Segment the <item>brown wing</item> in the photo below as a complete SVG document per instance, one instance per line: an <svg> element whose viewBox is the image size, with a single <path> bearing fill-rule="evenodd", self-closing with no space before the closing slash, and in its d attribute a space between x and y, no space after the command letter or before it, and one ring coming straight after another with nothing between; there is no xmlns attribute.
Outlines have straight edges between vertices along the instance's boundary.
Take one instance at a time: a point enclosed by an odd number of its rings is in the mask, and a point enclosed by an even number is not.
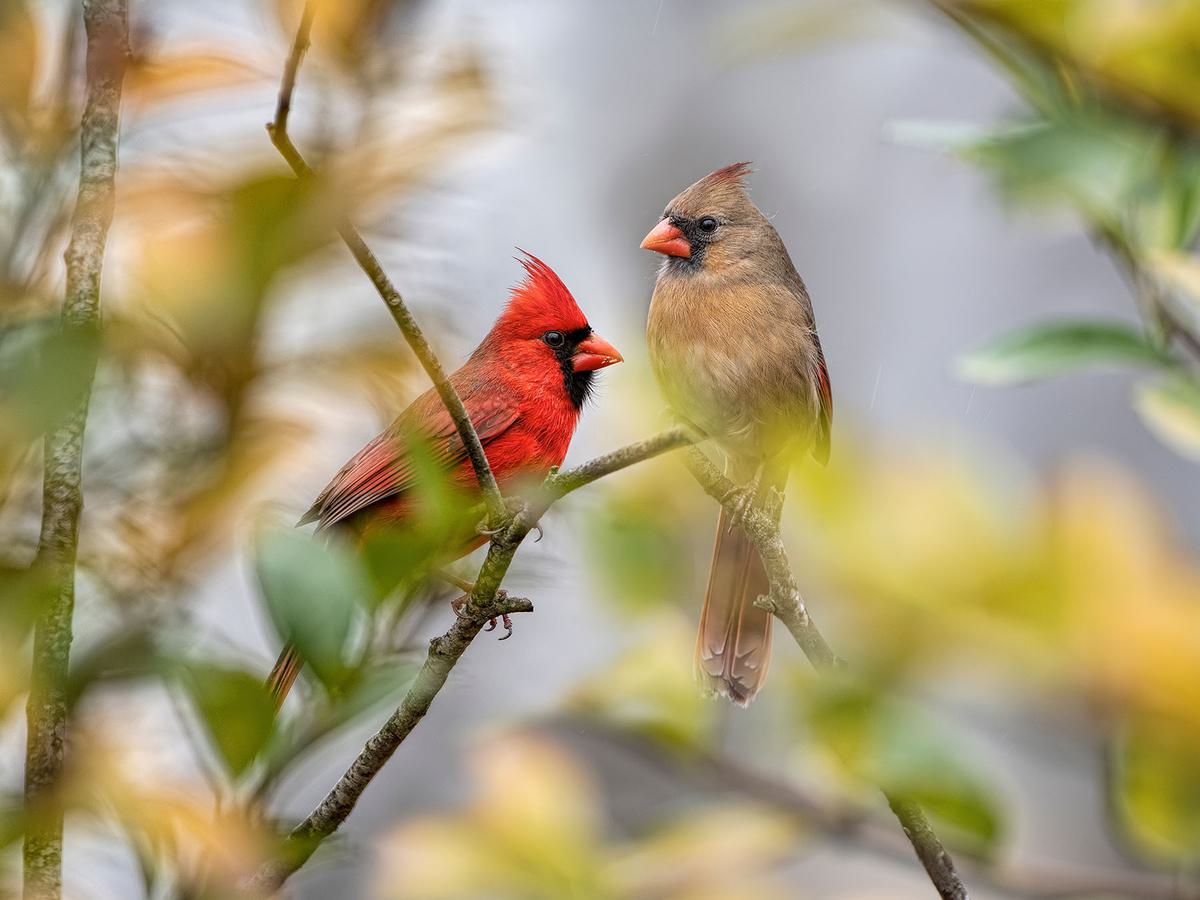
<svg viewBox="0 0 1200 900"><path fill-rule="evenodd" d="M466 458L465 447L452 420L435 393L430 392L420 398L390 427L371 441L338 472L297 524L319 521L319 528L324 529L388 497L404 492L414 486L415 472L407 451L406 435L417 434L426 442L433 460L448 469ZM509 428L520 414L512 400L492 397L464 400L465 405L481 441L485 444ZM428 422L417 427L416 422Z"/></svg>

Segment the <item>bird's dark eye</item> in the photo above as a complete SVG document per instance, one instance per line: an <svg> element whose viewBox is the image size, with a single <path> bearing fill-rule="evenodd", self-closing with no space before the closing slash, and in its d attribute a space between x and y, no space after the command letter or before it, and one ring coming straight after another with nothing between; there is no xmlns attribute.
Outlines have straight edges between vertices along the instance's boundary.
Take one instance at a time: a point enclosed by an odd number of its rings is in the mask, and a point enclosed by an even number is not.
<svg viewBox="0 0 1200 900"><path fill-rule="evenodd" d="M565 344L565 337L561 331L552 330L545 333L542 338L545 343L550 347L554 349L559 349Z"/></svg>
<svg viewBox="0 0 1200 900"><path fill-rule="evenodd" d="M698 227L701 232L707 234L713 233L718 228L718 223L716 219L710 216L707 216L700 219L698 223Z"/></svg>

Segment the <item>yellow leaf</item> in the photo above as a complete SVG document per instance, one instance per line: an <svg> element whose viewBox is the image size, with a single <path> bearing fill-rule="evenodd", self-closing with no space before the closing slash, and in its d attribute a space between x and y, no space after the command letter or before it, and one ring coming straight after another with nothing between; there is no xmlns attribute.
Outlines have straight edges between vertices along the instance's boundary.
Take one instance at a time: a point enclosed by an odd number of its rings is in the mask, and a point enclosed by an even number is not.
<svg viewBox="0 0 1200 900"><path fill-rule="evenodd" d="M251 64L244 58L218 49L198 49L190 51L134 60L127 73L125 91L132 101L147 104L170 102L193 94L229 89L259 82L266 83L276 77L267 70Z"/></svg>
<svg viewBox="0 0 1200 900"><path fill-rule="evenodd" d="M8 0L0 5L0 113L9 115L19 122L24 122L28 119L33 87L39 63L41 37L37 22L25 0Z"/></svg>

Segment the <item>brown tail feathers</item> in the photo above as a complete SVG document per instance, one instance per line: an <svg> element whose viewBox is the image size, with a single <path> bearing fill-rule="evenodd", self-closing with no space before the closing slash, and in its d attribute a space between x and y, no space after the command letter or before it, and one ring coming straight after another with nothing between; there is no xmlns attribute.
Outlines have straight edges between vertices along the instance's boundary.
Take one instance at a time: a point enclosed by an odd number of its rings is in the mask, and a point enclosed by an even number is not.
<svg viewBox="0 0 1200 900"><path fill-rule="evenodd" d="M274 700L276 713L281 708L287 696L298 677L303 666L303 660L293 644L288 643L283 649L270 673L267 678L266 685Z"/></svg>
<svg viewBox="0 0 1200 900"><path fill-rule="evenodd" d="M725 697L742 706L749 705L766 678L771 651L772 615L753 605L755 600L769 591L769 580L756 548L726 510L721 510L708 585L700 621L695 656L695 671L705 690L712 694ZM787 478L786 467L769 461L761 472L758 494L753 503L758 505L772 488L782 490ZM746 465L735 466L734 478L748 474Z"/></svg>

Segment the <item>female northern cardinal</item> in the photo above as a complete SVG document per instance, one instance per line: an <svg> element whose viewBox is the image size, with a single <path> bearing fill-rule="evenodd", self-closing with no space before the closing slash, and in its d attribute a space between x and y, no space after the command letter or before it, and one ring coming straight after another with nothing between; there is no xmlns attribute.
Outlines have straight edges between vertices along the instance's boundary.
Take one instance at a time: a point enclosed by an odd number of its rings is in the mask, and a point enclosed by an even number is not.
<svg viewBox="0 0 1200 900"><path fill-rule="evenodd" d="M748 502L760 500L769 488L783 489L789 453L808 449L824 464L829 456L832 407L830 384L809 295L775 229L747 195L743 182L751 167L740 162L711 173L676 196L640 246L665 255L650 305L647 334L652 365L674 412L704 434L713 438L727 455L733 480L746 483ZM763 564L745 534L724 509L721 514L696 651L696 671L708 689L743 705L752 699L765 677L770 651L772 617L752 604L769 586Z"/></svg>
<svg viewBox="0 0 1200 900"><path fill-rule="evenodd" d="M593 331L565 285L547 265L528 253L521 262L527 273L491 330L464 365L450 376L476 429L493 472L502 489L522 479L540 479L562 463L597 370L622 361L619 351ZM451 418L433 388L416 399L399 417L340 470L298 523L318 522L318 531L335 528L351 531L360 541L377 528L403 528L418 515L416 489L421 459L410 450L418 440L424 457L445 470L450 485L469 504L479 501L476 475ZM282 703L304 663L290 644L283 650L267 681L278 705ZM487 538L472 530L451 539L440 562L455 560L484 543Z"/></svg>

